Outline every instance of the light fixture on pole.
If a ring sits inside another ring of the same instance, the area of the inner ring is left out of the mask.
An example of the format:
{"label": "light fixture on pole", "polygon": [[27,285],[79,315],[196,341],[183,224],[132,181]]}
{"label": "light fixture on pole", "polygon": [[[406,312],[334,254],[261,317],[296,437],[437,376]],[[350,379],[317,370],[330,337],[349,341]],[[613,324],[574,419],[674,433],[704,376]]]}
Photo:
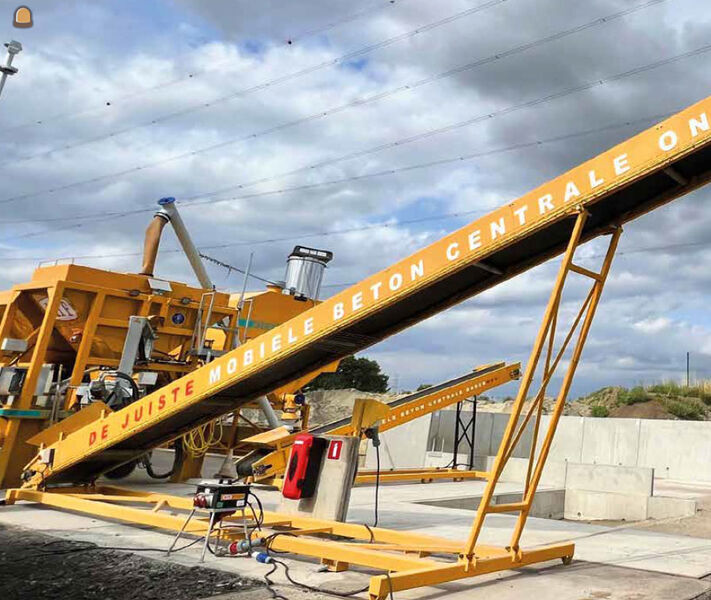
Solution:
{"label": "light fixture on pole", "polygon": [[22,51],[22,44],[14,40],[4,44],[8,50],[7,60],[5,64],[0,66],[0,93],[1,95],[6,80],[8,76],[13,75],[18,72],[17,68],[12,66],[14,56]]}

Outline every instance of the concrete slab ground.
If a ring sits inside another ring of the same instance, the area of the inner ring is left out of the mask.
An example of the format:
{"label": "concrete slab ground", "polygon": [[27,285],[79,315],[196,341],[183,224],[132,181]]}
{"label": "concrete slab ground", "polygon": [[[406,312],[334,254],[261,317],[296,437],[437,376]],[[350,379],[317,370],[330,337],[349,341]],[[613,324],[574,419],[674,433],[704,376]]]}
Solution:
{"label": "concrete slab ground", "polygon": [[[396,593],[396,598],[423,599],[446,597],[455,600],[490,598],[493,593],[503,599],[524,597],[622,600],[711,598],[711,581],[703,579],[711,574],[711,540],[634,528],[609,527],[582,523],[530,518],[521,544],[525,547],[570,540],[576,543],[576,561],[565,567],[559,561],[440,586]],[[426,499],[466,497],[481,494],[484,482],[470,481],[409,485],[381,485],[379,526],[426,533],[457,540],[466,538],[474,511],[427,506],[419,503]],[[109,522],[82,515],[68,514],[33,505],[0,506],[0,522],[39,530],[58,537],[92,542],[105,547],[167,548],[173,535],[144,528]],[[367,586],[367,571],[356,570],[335,574],[318,572],[314,561],[287,559],[294,579],[327,590],[346,592]],[[270,568],[245,558],[208,557],[209,567],[261,579]],[[348,521],[373,523],[373,487],[358,487],[353,490]],[[488,519],[481,539],[482,543],[507,545],[515,517],[496,513]],[[195,487],[186,484],[174,485],[154,482],[137,475],[124,483],[129,486],[178,495],[191,495]],[[195,546],[173,556],[169,560],[188,565],[196,565],[200,552]],[[257,493],[267,509],[275,509],[280,498],[275,490],[258,489]],[[302,598],[286,587],[279,589],[289,600]],[[166,561],[164,552],[155,551],[140,554]],[[272,578],[280,585],[287,583],[280,569]],[[516,484],[510,484],[510,491],[516,491]],[[205,473],[213,473],[209,464]]]}

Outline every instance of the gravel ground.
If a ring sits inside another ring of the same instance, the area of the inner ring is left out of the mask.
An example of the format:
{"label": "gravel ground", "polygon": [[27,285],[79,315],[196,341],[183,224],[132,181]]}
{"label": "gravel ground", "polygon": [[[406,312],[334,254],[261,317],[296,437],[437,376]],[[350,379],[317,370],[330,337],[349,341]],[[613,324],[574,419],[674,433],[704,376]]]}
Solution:
{"label": "gravel ground", "polygon": [[75,600],[191,600],[244,591],[256,592],[265,586],[256,581],[237,577],[232,574],[201,567],[189,567],[155,560],[131,553],[97,548],[90,544],[47,536],[25,529],[0,525],[0,599],[5,600],[57,600],[69,598]]}

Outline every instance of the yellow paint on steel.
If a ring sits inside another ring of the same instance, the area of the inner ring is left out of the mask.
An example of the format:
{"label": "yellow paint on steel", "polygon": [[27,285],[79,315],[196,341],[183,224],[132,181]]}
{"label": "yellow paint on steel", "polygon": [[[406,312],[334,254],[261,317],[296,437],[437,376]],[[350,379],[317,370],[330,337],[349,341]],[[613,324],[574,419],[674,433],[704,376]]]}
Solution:
{"label": "yellow paint on steel", "polygon": [[524,552],[517,560],[508,555],[486,558],[478,558],[474,564],[462,561],[449,565],[439,565],[434,567],[394,573],[384,576],[372,577],[369,591],[370,600],[383,600],[388,597],[390,593],[415,588],[432,586],[461,579],[469,578],[501,571],[520,568],[524,566],[557,559],[567,560],[573,556],[574,548],[573,544],[558,544]]}
{"label": "yellow paint on steel", "polygon": [[[400,426],[420,417],[453,405],[463,400],[480,394],[518,378],[520,371],[521,363],[507,364],[502,363],[502,367],[479,376],[475,376],[477,371],[484,368],[484,366],[475,368],[472,378],[443,389],[439,389],[431,394],[425,395],[406,403],[391,407],[387,414],[383,417],[378,429],[382,432]],[[342,435],[350,432],[349,425],[329,431],[329,435]]]}
{"label": "yellow paint on steel", "polygon": [[[492,370],[486,365],[477,367],[467,378],[458,378],[457,382],[447,387],[438,387],[428,394],[420,394],[412,400],[392,406],[385,405],[379,408],[376,416],[380,419],[379,430],[383,432],[407,423],[415,419],[443,409],[463,400],[480,394],[518,378],[520,373],[520,363],[509,364],[501,363],[499,367]],[[254,463],[255,481],[272,480],[282,474],[288,462],[288,457],[295,434],[284,433],[271,435],[267,434],[255,436],[251,439],[260,446],[267,445],[275,448],[275,451]],[[323,433],[329,435],[352,435],[354,431],[352,423],[325,429]],[[355,482],[361,484],[374,482],[375,478],[359,471]],[[384,481],[400,481],[423,479],[420,477],[390,477],[390,473],[384,473]],[[453,477],[438,474],[430,479],[448,479]],[[461,479],[472,479],[473,475],[462,475]],[[477,372],[487,369],[485,373],[477,375]]]}
{"label": "yellow paint on steel", "polygon": [[[270,528],[277,527],[282,534],[273,538],[270,546],[273,550],[317,558],[324,564],[340,565],[340,571],[352,564],[388,572],[388,576],[376,575],[370,579],[370,599],[383,600],[391,590],[396,591],[451,581],[519,567],[556,558],[571,558],[575,547],[568,543],[549,546],[513,555],[507,549],[488,545],[476,546],[476,562],[468,563],[459,557],[460,543],[431,536],[344,523],[266,512],[262,531],[252,535],[257,537],[277,532]],[[170,531],[179,531],[184,525],[187,512],[193,508],[189,498],[142,492],[114,486],[59,488],[51,492],[23,489],[8,490],[7,502],[29,501],[60,509],[87,514],[95,517],[124,521]],[[208,521],[205,515],[192,520],[184,531],[190,535],[201,536],[208,532]],[[241,526],[221,529],[222,538],[229,541],[241,539],[243,535]],[[354,541],[336,541],[316,537],[325,534]],[[228,523],[236,524],[240,517],[233,516],[225,519]],[[125,505],[144,504],[147,508]],[[426,558],[436,554],[439,558]]]}
{"label": "yellow paint on steel", "polygon": [[[291,358],[302,356],[330,336],[383,311],[417,292],[429,289],[449,276],[476,265],[495,252],[569,218],[580,207],[591,206],[613,192],[656,173],[707,145],[711,139],[707,113],[711,110],[711,101],[709,97],[558,177],[503,207],[446,236],[403,260],[339,293],[175,382],[171,389],[152,393],[125,409],[109,415],[97,424],[74,433],[55,445],[55,462],[45,470],[36,463],[33,468],[44,471],[29,484],[35,484],[113,446],[131,439],[136,434],[153,430],[158,438],[161,423],[190,407],[216,395]],[[706,176],[658,194],[651,203],[619,216],[623,220],[634,218],[640,214],[706,183]],[[418,316],[422,319],[465,296],[453,293],[450,298]],[[350,340],[351,351],[368,345],[368,339]],[[159,409],[159,398],[172,393],[170,402]],[[127,419],[129,410],[145,415],[140,419]],[[517,271],[510,271],[502,279],[515,275]],[[225,407],[225,412],[233,411],[236,406]],[[527,263],[521,269],[529,268],[534,263]],[[411,323],[397,324],[403,328]]]}
{"label": "yellow paint on steel", "polygon": [[[440,480],[462,480],[487,479],[489,472],[473,470],[441,469],[434,468],[430,469],[401,469],[389,471],[381,471],[379,477],[380,483],[390,483],[411,481],[418,482],[430,482]],[[355,481],[356,484],[370,484],[375,483],[377,477],[375,471],[359,471]]]}

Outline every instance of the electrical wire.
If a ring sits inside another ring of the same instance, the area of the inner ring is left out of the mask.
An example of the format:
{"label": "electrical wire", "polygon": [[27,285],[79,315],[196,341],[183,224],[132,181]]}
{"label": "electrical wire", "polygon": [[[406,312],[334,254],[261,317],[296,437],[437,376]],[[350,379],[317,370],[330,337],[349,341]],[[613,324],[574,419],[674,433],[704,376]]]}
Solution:
{"label": "electrical wire", "polygon": [[[199,153],[208,152],[277,132],[310,122],[323,119],[353,107],[362,107],[406,91],[408,92],[437,81],[472,70],[477,68],[573,35],[591,28],[609,24],[616,20],[633,13],[667,1],[669,0],[649,0],[641,4],[603,17],[597,18],[584,24],[569,28],[537,40],[511,48],[465,64],[388,90],[357,98],[346,103],[255,132],[169,157],[160,160],[160,164],[192,157]],[[20,157],[1,163],[0,168],[76,147],[70,145],[28,156]],[[104,137],[96,138],[92,141],[99,141],[116,135],[110,134]],[[148,163],[144,168],[149,168],[155,164]]]}
{"label": "electrical wire", "polygon": [[[247,182],[233,185],[217,190],[188,197],[188,199],[207,196],[212,196],[238,189],[242,189],[277,180],[297,174],[367,156],[386,150],[406,145],[506,115],[617,81],[688,58],[702,54],[711,50],[711,44],[699,48],[601,79],[591,81],[528,101],[511,105],[501,109],[485,113],[454,123],[415,134],[411,136],[388,142],[294,169]],[[163,164],[175,159],[171,157],[114,172],[100,175],[87,179],[71,182],[63,185],[0,199],[0,204],[32,198],[47,193],[53,193],[92,183],[97,183],[123,175],[127,175]],[[193,156],[201,152],[196,150],[184,156]]]}
{"label": "electrical wire", "polygon": [[282,567],[286,578],[294,586],[318,593],[324,593],[345,598],[349,598],[357,594],[368,591],[369,585],[359,589],[346,592],[342,592],[330,589],[326,589],[321,587],[313,586],[294,580],[290,573],[289,566],[284,562],[280,560],[272,558],[273,563]]}
{"label": "electrical wire", "polygon": [[193,457],[200,457],[205,455],[211,447],[216,445],[222,440],[223,430],[221,419],[216,419],[203,425],[196,427],[182,436],[182,442],[187,453]]}
{"label": "electrical wire", "polygon": [[[264,522],[264,511],[263,506],[260,500],[257,495],[253,493],[251,489],[247,492],[248,497],[253,497],[257,504],[260,512],[259,517],[257,524],[258,528],[261,530],[262,526]],[[255,517],[256,520],[256,514]],[[251,503],[250,506],[251,508]]]}
{"label": "electrical wire", "polygon": [[[234,189],[243,189],[294,175],[303,172],[366,156],[387,149],[398,147],[488,120],[526,108],[530,108],[557,99],[631,76],[706,52],[711,51],[711,43],[698,49],[669,58],[642,66],[607,78],[583,84],[542,97],[478,116],[442,127],[430,130],[408,137],[312,164],[287,171],[277,175],[269,176],[248,182],[234,185],[207,193],[202,193],[187,197],[183,203],[185,207],[199,203],[190,201],[191,199],[209,197],[230,191]],[[43,192],[38,192],[32,194],[12,197],[0,200],[0,204],[17,200],[25,197],[38,195]],[[203,201],[202,204],[211,204],[217,202],[213,201]],[[75,184],[68,184],[63,187],[70,187]],[[7,237],[0,242],[8,241]]]}
{"label": "electrical wire", "polygon": [[210,108],[224,103],[239,97],[243,97],[319,71],[330,67],[345,63],[372,52],[412,38],[423,33],[472,15],[497,5],[502,4],[509,0],[491,0],[484,4],[462,11],[409,31],[347,53],[335,58],[324,61],[275,78],[262,83],[215,98],[207,102],[203,101],[175,111],[151,119],[142,123],[132,125],[90,138],[73,143],[61,145],[39,153],[18,158],[0,165],[5,166],[12,163],[26,161],[73,149],[108,139],[112,139],[129,132],[150,127],[180,117]]}
{"label": "electrical wire", "polygon": [[181,467],[184,461],[184,445],[181,440],[177,440],[172,443],[174,453],[173,464],[168,471],[161,473],[154,471],[152,461],[151,453],[146,454],[141,460],[141,463],[150,477],[154,479],[166,479],[174,475]]}
{"label": "electrical wire", "polygon": [[376,473],[375,488],[374,511],[374,520],[373,527],[377,527],[379,519],[379,505],[378,507],[379,499],[380,473],[381,466],[380,465],[380,456],[379,445],[374,445],[376,456]]}
{"label": "electrical wire", "polygon": [[264,576],[265,583],[267,588],[271,594],[274,600],[288,600],[286,597],[276,592],[273,588],[275,584],[270,578],[274,573],[277,569],[279,565],[276,561],[272,561],[271,568]]}
{"label": "electrical wire", "polygon": [[[711,246],[711,240],[705,240],[697,242],[690,242],[638,248],[633,248],[616,252],[617,257],[634,254],[703,246]],[[73,258],[77,259],[95,259],[139,256],[139,253],[129,253],[125,254],[95,255],[78,256]],[[24,261],[40,261],[46,259],[39,257],[26,257],[0,256],[1,260]],[[469,211],[461,213],[452,213],[448,215],[416,220],[419,222],[445,218],[460,217],[467,215]],[[327,288],[349,287],[358,282],[345,282],[343,283],[321,285],[322,289]],[[604,254],[597,254],[586,257],[589,258],[596,258],[604,256]],[[360,231],[364,228],[355,228],[349,231]],[[311,236],[320,235],[330,235],[327,233],[320,234],[311,234]],[[404,221],[398,224],[406,224],[409,222]],[[390,227],[391,225],[384,225],[381,227]],[[375,228],[379,226],[374,226],[367,229]],[[348,231],[342,231],[341,233],[347,233]],[[292,239],[301,239],[297,237]]]}
{"label": "electrical wire", "polygon": [[212,263],[227,269],[229,273],[229,271],[236,271],[242,274],[247,275],[265,283],[269,285],[278,285],[274,281],[267,279],[257,275],[214,258],[204,254],[200,253],[199,254],[200,257]]}
{"label": "electrical wire", "polygon": [[[147,93],[168,88],[175,85],[191,81],[205,74],[214,72],[214,67],[231,62],[232,58],[221,61],[211,63],[211,69],[192,70],[183,76],[118,96],[112,97],[110,101],[106,101],[100,106],[80,110],[82,111],[58,113],[48,117],[42,117],[0,130],[2,134],[33,126],[44,125],[56,121],[65,121],[85,116],[94,113],[107,111],[107,107],[113,107],[119,102],[125,100],[131,100]],[[289,47],[300,41],[325,33],[330,30],[368,15],[378,12],[396,5],[396,0],[375,1],[371,8],[350,14],[319,27],[312,28],[301,33],[286,38],[278,47]],[[184,64],[180,57],[173,57],[178,64]],[[246,69],[238,73],[241,75],[253,69]],[[408,0],[397,0],[398,6]]]}
{"label": "electrical wire", "polygon": [[[299,191],[305,191],[333,185],[353,182],[472,160],[509,152],[575,139],[595,134],[657,121],[673,113],[668,112],[591,129],[505,146],[499,148],[383,170],[310,184],[305,184],[273,190],[235,196],[229,198],[186,201],[180,203],[183,210],[208,204],[231,202]],[[453,216],[463,216],[471,214],[486,214],[482,211],[467,211],[455,213],[448,213],[393,223],[389,222],[344,229],[315,232],[306,232],[293,236],[211,245],[199,245],[204,249],[211,249],[272,243],[297,240],[309,237],[317,237],[344,234],[368,230],[449,218]],[[0,239],[1,243],[53,233],[76,227],[76,225],[42,231]],[[57,260],[143,256],[141,252],[95,255],[87,255],[55,259]],[[83,217],[75,215],[69,217],[5,221],[4,224],[51,222],[66,220],[75,221]],[[137,214],[154,212],[155,208],[126,211],[121,213],[111,212],[103,214],[105,218],[98,220],[108,220]],[[18,257],[14,256],[0,256],[4,260],[44,261],[54,259],[47,257]],[[168,249],[161,252],[181,252],[181,249]],[[93,219],[102,215],[94,214],[85,217]],[[244,272],[235,267],[238,272]]]}

